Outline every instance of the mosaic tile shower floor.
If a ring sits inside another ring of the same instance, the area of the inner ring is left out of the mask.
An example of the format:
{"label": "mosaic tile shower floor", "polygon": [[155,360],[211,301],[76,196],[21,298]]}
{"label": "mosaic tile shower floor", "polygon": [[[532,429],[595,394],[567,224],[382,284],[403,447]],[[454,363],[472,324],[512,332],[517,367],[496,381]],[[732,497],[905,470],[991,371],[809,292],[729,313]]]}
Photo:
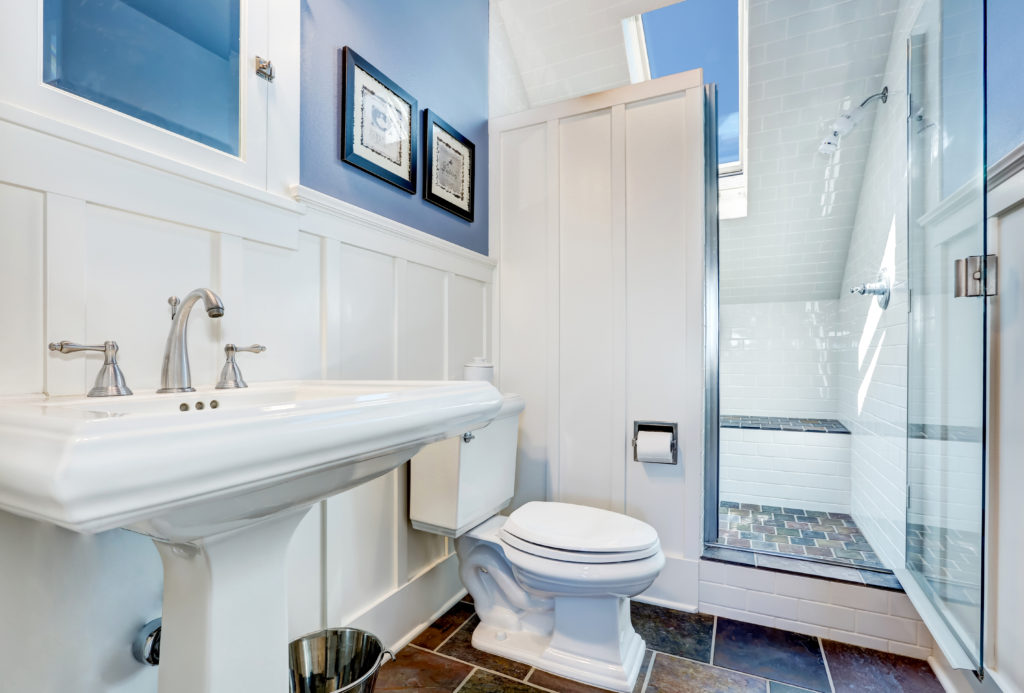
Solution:
{"label": "mosaic tile shower floor", "polygon": [[[811,690],[826,693],[942,693],[942,688],[926,662],[790,632],[703,614],[691,614],[635,602],[631,606],[632,623],[649,646],[633,693],[806,693]],[[471,644],[472,631],[479,621],[470,602],[459,602],[398,653],[396,661],[383,666],[374,691],[434,693],[595,693],[605,690],[549,674],[529,666],[475,650]]]}
{"label": "mosaic tile shower floor", "polygon": [[815,510],[741,503],[724,500],[719,505],[719,532],[718,543],[728,546],[774,553],[789,556],[800,556],[819,559],[860,568],[886,569],[850,515]]}

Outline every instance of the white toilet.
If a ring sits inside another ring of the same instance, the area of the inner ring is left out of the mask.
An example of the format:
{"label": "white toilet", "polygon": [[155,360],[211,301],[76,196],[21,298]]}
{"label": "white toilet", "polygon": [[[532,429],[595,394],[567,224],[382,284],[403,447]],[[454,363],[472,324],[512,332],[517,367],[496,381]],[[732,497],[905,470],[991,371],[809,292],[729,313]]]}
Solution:
{"label": "white toilet", "polygon": [[410,516],[415,528],[455,537],[462,581],[472,596],[481,622],[473,633],[472,644],[478,649],[522,662],[549,672],[597,686],[627,692],[634,688],[646,646],[631,625],[629,599],[647,589],[666,563],[656,532],[650,525],[621,514],[585,506],[548,502],[529,502],[506,517],[497,515],[511,500],[514,489],[518,418],[525,404],[517,395],[507,395],[499,415],[490,425],[467,436],[430,446],[412,460]]}

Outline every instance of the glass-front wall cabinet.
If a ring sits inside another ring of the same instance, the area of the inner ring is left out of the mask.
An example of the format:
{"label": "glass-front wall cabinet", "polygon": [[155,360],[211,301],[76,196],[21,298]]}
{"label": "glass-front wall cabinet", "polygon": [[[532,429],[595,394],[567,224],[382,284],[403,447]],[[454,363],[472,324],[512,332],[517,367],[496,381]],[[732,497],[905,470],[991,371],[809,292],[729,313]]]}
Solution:
{"label": "glass-front wall cabinet", "polygon": [[240,0],[178,0],[172,3],[161,0],[44,0],[42,68],[45,83],[237,157],[240,152]]}

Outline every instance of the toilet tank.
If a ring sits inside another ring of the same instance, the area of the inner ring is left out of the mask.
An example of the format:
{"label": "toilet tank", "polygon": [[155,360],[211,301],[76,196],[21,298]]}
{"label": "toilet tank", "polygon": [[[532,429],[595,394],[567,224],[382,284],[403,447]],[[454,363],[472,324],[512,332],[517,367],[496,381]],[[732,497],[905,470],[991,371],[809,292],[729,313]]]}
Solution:
{"label": "toilet tank", "polygon": [[519,416],[524,407],[524,400],[517,395],[507,394],[496,418],[489,424],[462,437],[449,439],[427,446],[412,459],[410,481],[410,520],[416,529],[455,538],[498,513],[510,503],[514,492]]}

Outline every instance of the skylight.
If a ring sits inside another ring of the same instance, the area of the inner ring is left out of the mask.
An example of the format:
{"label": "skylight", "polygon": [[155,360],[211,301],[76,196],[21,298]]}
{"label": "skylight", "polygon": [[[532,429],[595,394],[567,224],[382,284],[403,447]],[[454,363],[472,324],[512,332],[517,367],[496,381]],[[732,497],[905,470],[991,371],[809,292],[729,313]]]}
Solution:
{"label": "skylight", "polygon": [[[705,83],[716,83],[718,90],[718,150],[720,167],[740,169],[741,153],[740,63],[740,19],[739,2],[726,0],[685,0],[626,20],[627,48],[633,80],[652,79],[703,67]],[[630,35],[632,31],[633,45],[630,52]]]}

